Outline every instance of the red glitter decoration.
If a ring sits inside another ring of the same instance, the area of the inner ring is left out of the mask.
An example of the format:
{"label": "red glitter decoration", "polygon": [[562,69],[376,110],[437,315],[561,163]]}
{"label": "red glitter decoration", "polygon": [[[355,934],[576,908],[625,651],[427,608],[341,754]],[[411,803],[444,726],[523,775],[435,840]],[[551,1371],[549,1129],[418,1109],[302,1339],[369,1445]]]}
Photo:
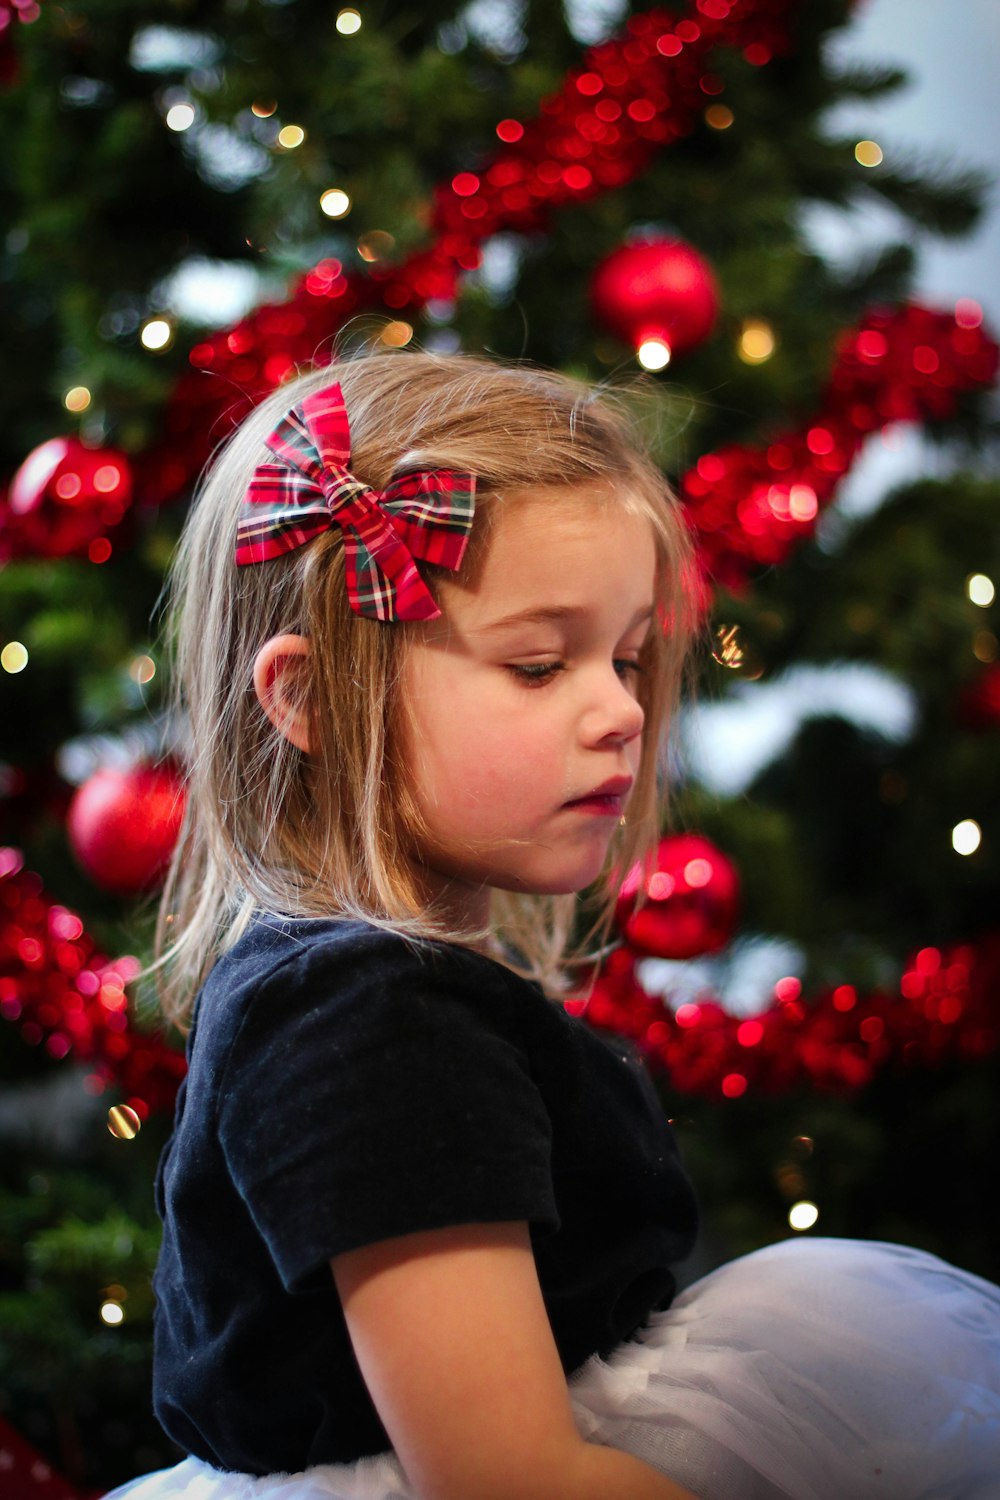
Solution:
{"label": "red glitter decoration", "polygon": [[673,1010],[664,1000],[646,992],[636,973],[637,954],[624,947],[610,957],[588,1001],[570,1000],[566,1007],[595,1026],[635,1040],[652,1068],[666,1073],[673,1090],[732,1099],[755,1093],[778,1095],[801,1089],[849,1093],[867,1085],[884,1066],[931,1067],[950,1061],[975,1063],[1000,1047],[1000,934],[946,950],[928,947],[917,953],[904,969],[897,992],[877,991],[863,997],[847,984],[803,1000],[799,981],[787,978],[775,986],[773,1004],[750,1019],[730,1015],[711,995]]}
{"label": "red glitter decoration", "polygon": [[110,961],[99,953],[78,915],[48,898],[38,875],[25,870],[18,850],[0,847],[0,1017],[16,1026],[27,1044],[43,1048],[54,1060],[70,1057],[88,1067],[87,1088],[100,1094],[113,1084],[117,1095],[144,1120],[151,1113],[171,1108],[176,1089],[185,1070],[184,1058],[158,1035],[138,1030],[131,1021],[125,989],[140,967],[131,956]]}
{"label": "red glitter decoration", "polygon": [[88,447],[75,436],[51,438],[30,453],[12,479],[7,496],[0,506],[0,559],[24,557],[87,557],[96,562],[105,561],[113,549],[106,535],[119,525],[132,502],[132,471],[127,457],[118,450]]}
{"label": "red glitter decoration", "polygon": [[868,312],[857,327],[841,335],[832,372],[818,411],[798,429],[776,433],[758,448],[733,445],[702,456],[681,480],[680,489],[699,540],[702,563],[711,580],[736,591],[743,587],[754,570],[783,561],[798,542],[812,533],[821,510],[829,503],[869,435],[898,421],[934,422],[953,415],[960,392],[991,387],[996,379],[1000,349],[982,326],[968,327],[954,315],[911,304]]}
{"label": "red glitter decoration", "polygon": [[610,331],[637,348],[647,339],[660,339],[673,354],[681,354],[701,343],[710,334],[718,314],[719,298],[711,266],[695,249],[679,240],[656,237],[621,246],[599,263],[591,282],[591,297],[595,316]]}
{"label": "red glitter decoration", "polygon": [[75,793],[67,811],[66,825],[70,843],[81,866],[101,888],[130,897],[154,886],[165,871],[180,831],[184,808],[183,783],[174,766],[142,763],[125,768],[105,767],[94,773]]}
{"label": "red glitter decoration", "polygon": [[[651,866],[636,865],[621,886],[616,913],[617,922],[632,950],[678,961],[718,951],[731,939],[739,915],[739,880],[735,864],[702,835],[689,833],[665,837],[660,843]],[[637,906],[637,896],[641,890],[643,899]]]}

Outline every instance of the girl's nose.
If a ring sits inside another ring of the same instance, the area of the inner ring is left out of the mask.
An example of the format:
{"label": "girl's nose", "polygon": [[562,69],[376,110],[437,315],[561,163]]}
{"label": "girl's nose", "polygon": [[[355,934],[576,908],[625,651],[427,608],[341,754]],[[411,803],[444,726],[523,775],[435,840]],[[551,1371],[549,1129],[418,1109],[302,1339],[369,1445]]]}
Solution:
{"label": "girl's nose", "polygon": [[607,742],[625,744],[636,738],[641,733],[644,722],[644,710],[633,694],[628,683],[614,672],[609,681],[605,680],[585,719],[585,736],[589,743],[597,745]]}

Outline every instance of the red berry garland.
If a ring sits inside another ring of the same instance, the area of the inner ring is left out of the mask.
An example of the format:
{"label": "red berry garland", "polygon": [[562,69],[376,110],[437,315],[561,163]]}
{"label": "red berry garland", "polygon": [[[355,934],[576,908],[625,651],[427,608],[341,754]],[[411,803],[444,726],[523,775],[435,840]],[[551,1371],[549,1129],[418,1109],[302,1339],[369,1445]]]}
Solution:
{"label": "red berry garland", "polygon": [[931,1067],[951,1059],[973,1062],[996,1050],[1000,1042],[1000,1007],[996,1001],[1000,978],[1000,935],[945,951],[928,947],[915,955],[901,977],[897,993],[879,992],[864,996],[845,984],[804,1001],[798,979],[779,980],[772,1006],[750,1019],[730,1015],[711,997],[673,1009],[662,999],[646,992],[636,971],[636,954],[624,948],[611,956],[588,1001],[569,1001],[566,1007],[596,1026],[634,1039],[652,1066],[665,1071],[674,1090],[736,1099],[750,1090],[778,1094],[808,1087],[848,1093],[867,1084],[884,1065]]}
{"label": "red berry garland", "polygon": [[844,332],[819,411],[800,429],[775,433],[769,442],[756,448],[733,445],[702,456],[681,480],[680,489],[699,539],[703,565],[712,580],[735,590],[743,587],[754,570],[784,560],[797,542],[813,532],[820,510],[829,503],[867,436],[899,420],[932,421],[952,415],[961,391],[989,388],[996,379],[1000,349],[981,326],[969,327],[953,315],[910,304],[897,309],[871,310],[855,329]]}
{"label": "red berry garland", "polygon": [[127,956],[111,962],[98,953],[79,916],[49,899],[38,876],[25,870],[18,850],[0,848],[0,1018],[16,1025],[27,1044],[42,1047],[55,1060],[70,1056],[89,1067],[88,1086],[98,1094],[113,1085],[140,1117],[169,1108],[185,1068],[184,1057],[156,1035],[137,1031],[130,1019],[125,987],[138,971],[138,961]]}

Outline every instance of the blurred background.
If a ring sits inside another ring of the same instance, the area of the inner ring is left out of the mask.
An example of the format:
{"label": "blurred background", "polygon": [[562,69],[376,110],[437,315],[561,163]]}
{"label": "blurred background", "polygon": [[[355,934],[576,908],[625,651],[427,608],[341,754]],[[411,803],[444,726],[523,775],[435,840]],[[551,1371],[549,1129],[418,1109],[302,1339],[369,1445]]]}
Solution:
{"label": "blurred background", "polygon": [[614,384],[639,379],[645,437],[684,502],[699,545],[703,640],[671,770],[675,807],[653,871],[622,886],[618,950],[579,1011],[632,1037],[647,1055],[702,1196],[706,1227],[688,1276],[786,1235],[820,1233],[900,1240],[1000,1279],[1000,1238],[990,1204],[998,1148],[1000,644],[997,635],[997,140],[992,98],[1000,19],[994,0],[695,0],[652,8],[609,0],[479,0],[409,7],[404,0],[0,0],[0,1485],[6,1498],[89,1496],[175,1456],[150,1415],[151,1272],[158,1244],[151,1183],[183,1066],[183,1040],[159,1029],[149,963],[156,892],[182,809],[183,728],[168,711],[158,608],[165,569],[201,467],[249,405],[299,367],[363,345],[495,352]]}

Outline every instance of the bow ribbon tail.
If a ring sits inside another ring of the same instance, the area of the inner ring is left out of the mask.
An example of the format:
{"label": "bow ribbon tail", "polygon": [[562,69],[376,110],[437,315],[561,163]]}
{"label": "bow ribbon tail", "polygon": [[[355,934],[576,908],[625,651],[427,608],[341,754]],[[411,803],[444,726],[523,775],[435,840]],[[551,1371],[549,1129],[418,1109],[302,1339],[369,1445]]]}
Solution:
{"label": "bow ribbon tail", "polygon": [[435,619],[441,613],[417,568],[411,550],[396,532],[389,517],[365,497],[359,497],[335,518],[343,529],[346,583],[351,604],[360,614],[383,621]]}

